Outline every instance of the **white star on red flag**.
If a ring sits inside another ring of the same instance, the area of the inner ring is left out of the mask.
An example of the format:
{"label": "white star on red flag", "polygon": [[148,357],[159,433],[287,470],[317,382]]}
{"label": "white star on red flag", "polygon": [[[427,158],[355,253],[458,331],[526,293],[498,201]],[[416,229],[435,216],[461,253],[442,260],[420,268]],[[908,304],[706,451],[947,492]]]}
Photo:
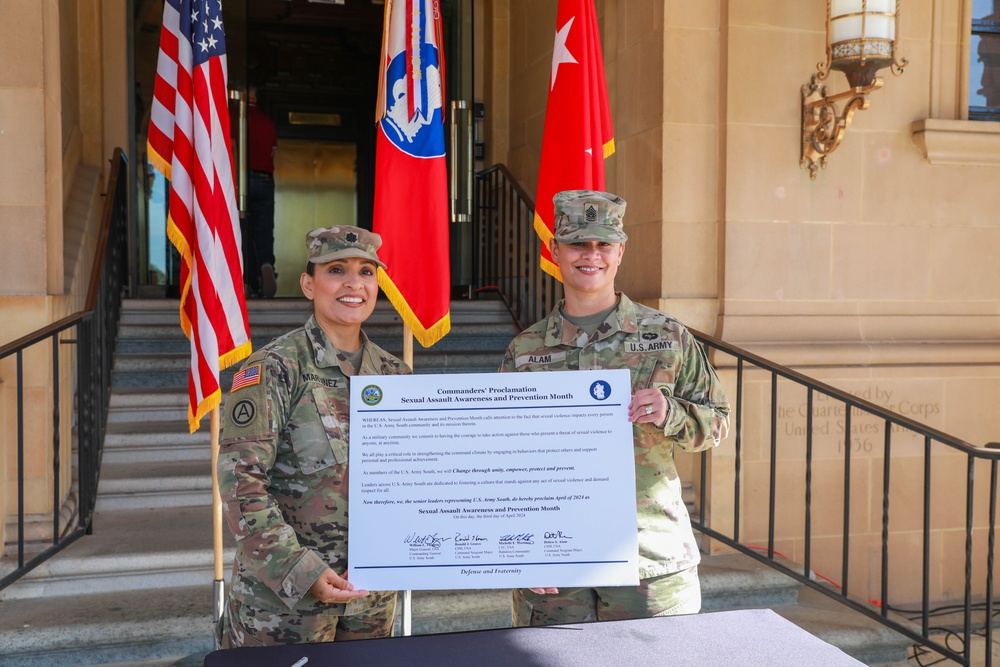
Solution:
{"label": "white star on red flag", "polygon": [[569,51],[566,44],[569,32],[576,18],[572,16],[567,23],[560,29],[556,32],[551,75],[550,92],[554,87],[558,72],[559,65],[563,63],[568,63],[577,64],[578,62]]}

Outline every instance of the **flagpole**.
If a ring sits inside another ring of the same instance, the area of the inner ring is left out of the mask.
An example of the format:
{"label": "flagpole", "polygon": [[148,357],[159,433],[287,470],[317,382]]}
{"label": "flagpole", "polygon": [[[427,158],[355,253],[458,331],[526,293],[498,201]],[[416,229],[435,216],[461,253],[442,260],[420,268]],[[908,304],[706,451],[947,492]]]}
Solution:
{"label": "flagpole", "polygon": [[403,328],[403,360],[412,370],[413,366],[413,346],[414,338],[412,330],[408,325],[404,323]]}
{"label": "flagpole", "polygon": [[[402,611],[402,628],[403,636],[410,636],[412,629],[412,590],[406,590],[402,592],[402,599],[401,603]],[[412,369],[413,367],[413,344],[414,338],[412,330],[408,325],[404,323],[403,328],[403,362]]]}
{"label": "flagpole", "polygon": [[[438,0],[385,0],[381,59],[376,117],[377,131],[375,191],[372,228],[384,240],[379,254],[386,266],[379,269],[377,282],[403,320],[403,362],[412,370],[414,337],[425,347],[431,346],[450,331],[449,234],[448,185],[444,130],[446,96],[442,84],[445,79],[441,37],[441,14]],[[411,635],[411,591],[404,590],[400,598],[403,636]],[[420,247],[423,261],[418,267],[408,260],[414,247]]]}
{"label": "flagpole", "polygon": [[219,488],[218,471],[217,465],[219,453],[220,414],[218,406],[210,411],[211,453],[212,468],[213,530],[214,564],[214,585],[213,589],[214,607],[214,620],[217,624],[222,616],[224,608],[225,590],[225,583],[223,579],[223,559],[222,506]]}

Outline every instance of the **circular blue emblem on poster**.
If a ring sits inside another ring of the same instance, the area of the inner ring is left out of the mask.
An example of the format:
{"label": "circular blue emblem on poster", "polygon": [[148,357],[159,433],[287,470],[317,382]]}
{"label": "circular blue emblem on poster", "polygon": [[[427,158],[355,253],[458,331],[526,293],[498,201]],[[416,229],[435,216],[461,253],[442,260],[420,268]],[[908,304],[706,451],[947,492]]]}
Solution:
{"label": "circular blue emblem on poster", "polygon": [[378,404],[383,399],[383,393],[380,387],[376,385],[369,385],[363,388],[361,396],[362,400],[366,405],[373,406]]}
{"label": "circular blue emblem on poster", "polygon": [[406,51],[402,51],[391,60],[386,72],[386,114],[380,122],[383,133],[398,149],[414,157],[425,158],[441,157],[445,155],[444,132],[442,121],[441,77],[437,47],[422,41],[419,56],[420,67],[413,69],[412,87],[408,85],[406,74]]}
{"label": "circular blue emblem on poster", "polygon": [[590,393],[593,398],[600,401],[606,400],[611,395],[611,390],[610,386],[607,382],[598,380],[593,383],[590,387]]}

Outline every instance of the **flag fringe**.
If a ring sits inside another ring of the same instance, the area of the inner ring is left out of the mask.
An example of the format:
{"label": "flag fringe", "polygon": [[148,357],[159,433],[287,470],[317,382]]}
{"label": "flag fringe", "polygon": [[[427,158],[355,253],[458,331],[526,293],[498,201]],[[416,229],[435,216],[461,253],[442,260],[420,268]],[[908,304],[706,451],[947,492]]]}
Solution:
{"label": "flag fringe", "polygon": [[[198,430],[202,418],[214,409],[221,405],[221,387],[212,394],[204,399],[199,405],[196,412],[192,414],[191,410],[189,405],[188,419],[190,432],[193,433]],[[220,370],[228,367],[234,364],[249,356],[252,352],[252,342],[247,342],[219,358],[220,364]]]}
{"label": "flag fringe", "polygon": [[558,265],[543,257],[540,260],[540,268],[554,278],[560,282],[562,282],[561,270]]}
{"label": "flag fringe", "polygon": [[604,144],[603,149],[603,157],[606,159],[612,155],[615,151],[614,139],[613,138]]}
{"label": "flag fringe", "polygon": [[427,328],[423,326],[399,290],[385,271],[379,267],[378,272],[378,281],[380,287],[390,302],[401,316],[404,322],[411,330],[414,336],[423,347],[428,348],[437,342],[450,331],[450,311],[443,316],[439,321]]}
{"label": "flag fringe", "polygon": [[252,341],[249,341],[219,357],[220,371],[239,362],[252,354]]}
{"label": "flag fringe", "polygon": [[[181,294],[179,311],[181,328],[190,342],[192,326],[184,307],[191,287],[191,270],[192,256],[187,241],[175,223],[172,217],[168,215],[167,236],[189,268],[187,278],[181,290]],[[189,405],[188,416],[190,432],[194,433],[199,428],[201,419],[212,410],[221,405],[221,388],[204,399],[198,406],[197,411],[193,412]],[[236,363],[249,356],[252,352],[252,341],[248,341],[219,357],[219,363],[220,371]]]}
{"label": "flag fringe", "polygon": [[[534,217],[533,227],[545,248],[549,248],[550,242],[554,236],[553,231],[549,229],[542,218],[536,213]],[[551,261],[542,254],[540,257],[540,268],[549,275],[561,282],[562,282],[561,270],[557,264]]]}
{"label": "flag fringe", "polygon": [[192,252],[186,238],[176,224],[172,216],[168,214],[167,234],[168,238],[177,250],[188,269],[187,276],[185,282],[181,287],[179,313],[181,326],[186,336],[190,341],[192,325],[185,311],[185,305],[191,283]]}
{"label": "flag fringe", "polygon": [[196,432],[199,428],[201,419],[215,408],[221,406],[221,389],[217,389],[214,393],[205,398],[198,406],[196,413],[192,413],[190,406],[188,412],[188,417],[190,433]]}
{"label": "flag fringe", "polygon": [[171,180],[172,170],[172,166],[170,162],[165,159],[154,149],[152,145],[147,142],[147,147],[148,151],[147,155],[147,159],[167,180]]}

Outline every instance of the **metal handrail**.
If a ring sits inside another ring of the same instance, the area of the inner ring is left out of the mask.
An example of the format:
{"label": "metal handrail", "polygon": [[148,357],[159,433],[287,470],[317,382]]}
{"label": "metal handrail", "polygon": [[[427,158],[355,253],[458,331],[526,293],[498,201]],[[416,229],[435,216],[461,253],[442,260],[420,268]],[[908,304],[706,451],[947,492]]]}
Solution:
{"label": "metal handrail", "polygon": [[534,201],[503,164],[498,164],[476,174],[475,183],[473,242],[475,250],[473,260],[474,287],[477,295],[493,292],[502,299],[519,330],[541,319],[548,314],[561,297],[561,284],[541,270],[540,257],[542,242],[533,229]]}
{"label": "metal handrail", "polygon": [[[707,478],[710,453],[701,453],[701,491],[692,525],[701,533],[776,569],[800,582],[959,664],[992,665],[993,571],[997,498],[997,476],[1000,451],[975,446],[915,420],[726,343],[704,333],[693,331],[719,369],[736,370],[736,396],[731,417],[735,448],[732,526],[723,526],[712,520],[707,497],[711,492]],[[932,459],[949,451],[965,456],[965,552],[961,630],[955,632],[964,643],[961,653],[937,638],[930,621],[935,612],[930,599]],[[813,475],[817,446],[831,441],[817,424],[817,398],[835,402],[838,419],[835,437],[841,437],[843,479],[840,583],[830,587],[812,570],[815,538],[812,517],[815,494]],[[851,511],[868,507],[867,498],[856,499],[851,492],[852,452],[858,445],[852,425],[862,424],[869,435],[882,441],[881,527],[877,600],[852,594],[851,549]],[[753,406],[754,414],[769,415],[767,460],[770,476],[767,503],[767,545],[754,545],[741,533],[744,522],[745,399],[750,382],[746,376],[755,373],[760,375],[754,382],[761,387],[762,402]],[[775,513],[778,502],[777,464],[789,458],[780,453],[801,444],[805,451],[805,468],[803,532],[780,533]],[[923,484],[920,507],[897,504],[890,515],[891,481],[894,467],[893,444],[905,439],[920,441],[922,454]],[[905,610],[892,603],[889,582],[891,565],[920,563],[920,602],[918,608]],[[973,598],[973,556],[974,508],[985,502],[989,511],[985,550],[987,573],[982,587]],[[798,433],[788,427],[790,420],[779,410],[779,395],[805,392],[805,427]],[[891,521],[912,520],[920,525],[919,549],[907,550],[905,542],[890,547]],[[985,636],[984,655],[973,656],[973,607],[985,606],[982,632]],[[802,562],[797,564],[776,551],[776,542],[803,538]],[[985,466],[989,473],[989,489],[976,493],[975,477]]]}
{"label": "metal handrail", "polygon": [[[84,310],[71,315],[0,347],[0,361],[13,356],[15,361],[17,440],[17,557],[13,566],[0,559],[0,590],[8,586],[85,534],[91,534],[96,503],[102,450],[110,397],[113,356],[121,310],[122,292],[127,282],[127,226],[128,222],[126,160],[122,150],[115,148]],[[53,409],[50,439],[53,481],[51,541],[28,561],[25,517],[24,356],[26,352],[41,349],[50,346],[52,401]],[[61,397],[65,390],[75,395],[77,461],[76,466],[76,502],[71,517],[61,517],[63,502],[70,499],[62,498],[60,485],[62,412]],[[76,372],[67,380],[61,372],[60,346],[76,344]],[[63,332],[73,332],[69,337],[59,338]]]}

